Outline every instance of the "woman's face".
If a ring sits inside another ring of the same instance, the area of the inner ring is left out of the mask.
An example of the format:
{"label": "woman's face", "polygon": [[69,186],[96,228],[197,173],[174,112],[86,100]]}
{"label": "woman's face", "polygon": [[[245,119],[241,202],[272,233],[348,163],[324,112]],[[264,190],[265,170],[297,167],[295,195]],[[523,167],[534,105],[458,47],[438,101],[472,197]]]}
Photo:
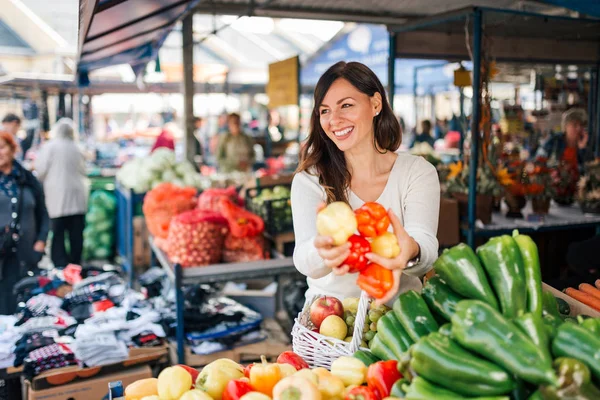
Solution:
{"label": "woman's face", "polygon": [[572,121],[567,123],[565,127],[567,141],[576,145],[577,141],[580,139],[584,132],[584,127],[580,122],[576,121]]}
{"label": "woman's face", "polygon": [[367,145],[372,147],[373,139],[373,119],[381,110],[381,95],[377,92],[372,98],[361,92],[347,80],[339,78],[330,87],[319,107],[320,123],[322,128],[327,135],[337,146],[341,151],[345,151]]}
{"label": "woman's face", "polygon": [[12,164],[14,157],[14,153],[13,149],[9,146],[7,142],[2,139],[0,139],[0,168],[4,168]]}

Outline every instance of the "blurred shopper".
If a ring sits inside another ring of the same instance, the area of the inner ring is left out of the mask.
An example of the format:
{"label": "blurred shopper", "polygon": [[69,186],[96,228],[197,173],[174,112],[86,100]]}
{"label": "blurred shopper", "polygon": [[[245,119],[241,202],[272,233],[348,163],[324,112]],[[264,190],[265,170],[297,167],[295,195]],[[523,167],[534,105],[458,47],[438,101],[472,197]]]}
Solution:
{"label": "blurred shopper", "polygon": [[163,129],[157,138],[151,150],[152,153],[157,149],[162,147],[167,148],[175,152],[175,142],[172,133],[168,129],[164,128]]}
{"label": "blurred shopper", "polygon": [[[51,132],[51,139],[41,147],[35,163],[36,170],[45,190],[48,212],[51,219],[51,229],[53,233],[51,252],[51,258],[55,267],[61,268],[66,266],[70,263],[80,264],[83,246],[83,233],[87,208],[87,193],[85,159],[75,141],[73,121],[66,117],[58,121]],[[65,245],[65,233],[68,233],[70,248],[70,254],[68,254]]]}
{"label": "blurred shopper", "polygon": [[45,204],[44,193],[41,185],[31,172],[27,171],[15,158],[18,147],[17,141],[12,133],[0,131],[0,314],[14,314],[16,310],[16,299],[13,293],[13,286],[30,271],[35,271],[43,255],[49,227],[49,220]]}
{"label": "blurred shopper", "polygon": [[219,145],[217,151],[217,160],[220,171],[225,172],[241,171],[246,172],[251,171],[255,158],[252,139],[241,130],[241,119],[239,114],[233,113],[228,116],[228,132],[220,137]]}
{"label": "blurred shopper", "polygon": [[421,124],[421,133],[415,135],[411,144],[409,148],[414,148],[415,144],[424,142],[429,144],[433,148],[435,143],[435,139],[431,135],[432,126],[431,121],[427,120],[423,120]]}
{"label": "blurred shopper", "polygon": [[574,108],[563,113],[562,120],[562,132],[554,135],[538,150],[538,156],[543,156],[558,161],[562,161],[574,164],[576,161],[580,171],[586,162],[593,160],[593,154],[590,148],[588,148],[589,135],[586,128],[588,119],[586,110],[578,108]]}
{"label": "blurred shopper", "polygon": [[20,148],[17,153],[16,158],[20,160],[24,159],[27,152],[32,146],[35,135],[34,129],[28,130],[27,135],[23,140],[19,140],[17,135],[21,128],[22,122],[21,118],[15,114],[11,113],[7,113],[2,120],[2,126],[1,130],[5,131],[12,134],[15,137]]}

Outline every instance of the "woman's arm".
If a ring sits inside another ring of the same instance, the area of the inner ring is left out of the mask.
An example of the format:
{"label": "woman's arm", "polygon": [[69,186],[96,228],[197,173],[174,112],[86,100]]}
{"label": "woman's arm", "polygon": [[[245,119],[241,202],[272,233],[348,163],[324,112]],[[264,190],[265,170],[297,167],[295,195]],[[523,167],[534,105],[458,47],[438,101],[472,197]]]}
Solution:
{"label": "woman's arm", "polygon": [[404,227],[408,234],[420,245],[420,262],[413,267],[403,270],[407,275],[420,276],[428,272],[431,268],[433,263],[438,257],[438,250],[439,246],[437,236],[440,202],[440,189],[439,180],[436,169],[424,159],[419,157],[412,165],[409,171],[408,189],[404,199]]}
{"label": "woman's arm", "polygon": [[295,239],[296,243],[293,256],[295,267],[304,275],[310,278],[317,279],[325,276],[332,272],[331,268],[326,267],[324,261],[319,255],[314,245],[314,241],[317,235],[316,226],[316,215],[318,206],[324,201],[324,194],[322,189],[317,183],[313,181],[304,173],[299,173],[294,176],[291,191],[291,201]]}
{"label": "woman's arm", "polygon": [[40,149],[36,157],[34,164],[34,168],[36,172],[37,177],[42,183],[45,179],[48,171],[49,163],[50,158],[48,153],[49,153],[48,145],[44,144]]}

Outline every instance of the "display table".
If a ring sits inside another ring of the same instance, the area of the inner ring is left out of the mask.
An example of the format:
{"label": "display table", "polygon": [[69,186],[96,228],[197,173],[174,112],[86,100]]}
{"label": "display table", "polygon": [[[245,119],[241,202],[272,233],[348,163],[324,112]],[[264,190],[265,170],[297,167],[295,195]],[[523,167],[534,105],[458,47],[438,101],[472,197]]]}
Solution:
{"label": "display table", "polygon": [[[297,273],[292,257],[284,257],[277,253],[273,253],[273,259],[242,263],[225,263],[206,266],[182,268],[179,264],[171,262],[163,251],[157,247],[152,237],[148,238],[150,246],[159,263],[173,281],[175,285],[176,295],[176,312],[177,324],[176,331],[178,363],[185,364],[184,321],[183,315],[184,309],[184,303],[182,287],[189,284],[212,283],[271,277],[278,279],[281,275]],[[277,300],[280,295],[280,285],[278,285]]]}

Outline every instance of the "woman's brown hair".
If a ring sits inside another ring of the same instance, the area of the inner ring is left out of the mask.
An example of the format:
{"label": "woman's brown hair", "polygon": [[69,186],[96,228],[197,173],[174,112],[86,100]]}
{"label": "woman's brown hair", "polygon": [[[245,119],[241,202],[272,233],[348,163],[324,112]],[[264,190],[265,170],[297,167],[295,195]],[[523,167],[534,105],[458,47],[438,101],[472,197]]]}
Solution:
{"label": "woman's brown hair", "polygon": [[300,161],[297,172],[305,172],[318,176],[320,185],[324,188],[327,196],[327,203],[338,201],[348,202],[348,190],[351,178],[344,155],[328,137],[321,126],[319,110],[324,98],[332,84],[338,79],[342,78],[346,80],[363,93],[371,97],[378,93],[382,96],[382,108],[379,114],[374,117],[374,146],[378,152],[396,151],[401,144],[402,136],[400,125],[387,100],[385,89],[373,71],[363,64],[356,62],[345,62],[341,61],[333,65],[320,77],[314,92],[314,107],[311,117],[309,137],[300,154]]}

